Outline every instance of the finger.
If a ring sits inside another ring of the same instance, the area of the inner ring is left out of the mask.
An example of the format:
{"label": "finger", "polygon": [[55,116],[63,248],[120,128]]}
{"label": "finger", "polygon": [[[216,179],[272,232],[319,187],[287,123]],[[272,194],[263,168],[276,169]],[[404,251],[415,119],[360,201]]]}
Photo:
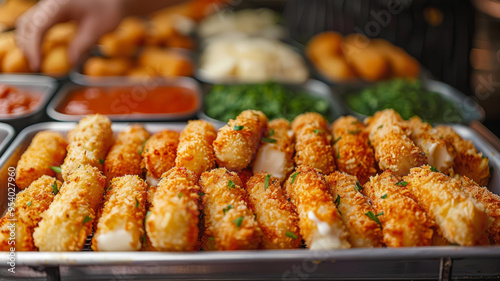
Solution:
{"label": "finger", "polygon": [[82,54],[83,54],[91,48],[105,32],[98,24],[99,20],[92,17],[88,17],[81,21],[79,26],[78,31],[73,40],[69,46],[69,59],[71,64],[76,63]]}

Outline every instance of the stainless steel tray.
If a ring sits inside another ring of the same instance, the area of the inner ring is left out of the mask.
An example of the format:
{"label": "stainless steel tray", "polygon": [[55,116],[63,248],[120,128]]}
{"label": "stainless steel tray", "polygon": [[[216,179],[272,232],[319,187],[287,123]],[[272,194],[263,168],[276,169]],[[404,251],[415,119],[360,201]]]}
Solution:
{"label": "stainless steel tray", "polygon": [[10,142],[13,138],[15,134],[15,132],[12,126],[9,125],[4,123],[0,123],[0,156],[1,156],[3,152],[7,147]]}
{"label": "stainless steel tray", "polygon": [[[402,280],[437,279],[448,280],[467,277],[480,279],[498,278],[500,270],[500,246],[476,247],[466,247],[449,246],[441,247],[355,249],[323,251],[299,250],[272,250],[182,253],[160,252],[16,252],[16,275],[6,271],[9,267],[5,262],[8,258],[8,252],[1,253],[4,262],[0,266],[0,278],[25,280],[29,278],[41,278],[58,276],[66,280],[159,280],[184,278],[209,280],[228,279],[236,279],[327,280],[366,280],[370,279],[385,280]],[[20,156],[36,133],[45,130],[51,130],[65,133],[74,127],[76,123],[57,123],[53,122],[36,124],[27,128],[21,132],[0,160],[0,188],[6,189],[8,167],[15,166]],[[469,128],[461,125],[453,125],[454,129],[463,137],[472,140],[479,151],[483,152],[489,158],[493,173],[489,188],[496,193],[500,193],[500,158],[497,151],[495,151]],[[145,124],[146,129],[153,133],[166,128],[180,131],[186,123],[170,123],[168,124]],[[115,123],[112,128],[116,133],[125,128],[127,123]],[[2,192],[0,199],[4,210],[7,202],[6,192]]]}
{"label": "stainless steel tray", "polygon": [[72,82],[67,83],[59,90],[54,98],[47,107],[47,113],[50,118],[60,121],[78,121],[86,115],[70,115],[57,111],[65,102],[73,90],[86,87],[124,87],[122,86],[136,87],[138,91],[149,90],[155,87],[166,86],[176,86],[190,89],[195,92],[197,100],[197,105],[195,109],[184,113],[145,114],[125,114],[107,115],[112,121],[164,121],[185,120],[195,115],[200,109],[203,103],[203,99],[198,82],[191,78],[185,77],[181,77],[169,79],[156,77],[138,81],[129,80],[124,77],[107,77],[103,78],[88,80],[82,80],[80,84]]}

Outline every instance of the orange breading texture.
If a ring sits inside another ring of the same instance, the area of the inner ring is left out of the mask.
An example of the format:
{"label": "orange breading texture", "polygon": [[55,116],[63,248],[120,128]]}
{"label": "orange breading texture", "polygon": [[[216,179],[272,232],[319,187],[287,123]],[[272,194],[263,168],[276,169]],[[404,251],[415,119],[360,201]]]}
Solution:
{"label": "orange breading texture", "polygon": [[105,183],[105,178],[97,168],[89,165],[81,165],[72,172],[64,183],[48,209],[43,215],[41,220],[33,235],[35,245],[41,251],[81,251],[85,244],[87,236],[92,233],[93,221],[103,196]]}
{"label": "orange breading texture", "polygon": [[156,189],[149,216],[146,221],[146,229],[147,235],[153,247],[158,250],[167,251],[188,251],[199,250],[197,247],[198,233],[198,219],[199,215],[198,202],[199,197],[198,193],[200,189],[197,183],[197,178],[194,173],[185,168],[175,167],[162,175],[162,179],[159,183]]}
{"label": "orange breading texture", "polygon": [[398,113],[392,109],[387,109],[382,111],[378,111],[374,116],[366,119],[367,127],[369,134],[369,139],[374,150],[376,159],[380,170],[390,169],[395,174],[399,176],[407,175],[411,167],[417,167],[426,164],[426,158],[422,151],[409,137],[410,132]]}
{"label": "orange breading texture", "polygon": [[16,219],[15,223],[15,247],[16,251],[36,251],[37,249],[34,244],[33,237],[34,229],[42,219],[41,214],[48,209],[55,196],[53,192],[54,184],[59,189],[62,184],[53,177],[44,175],[33,182],[29,187],[17,194],[15,202],[15,212],[8,211],[0,221],[0,251],[9,251],[14,245],[9,245],[10,229],[6,227],[13,222],[8,219]]}
{"label": "orange breading texture", "polygon": [[485,187],[481,187],[476,183],[472,180],[466,177],[462,177],[461,180],[463,188],[462,190],[469,196],[475,199],[485,207],[487,213],[493,220],[489,227],[487,231],[489,235],[490,243],[496,245],[500,245],[500,196],[497,195],[491,192]]}
{"label": "orange breading texture", "polygon": [[349,241],[353,247],[382,247],[382,231],[379,225],[365,214],[370,211],[374,212],[367,198],[355,189],[357,178],[348,174],[339,172],[335,172],[325,177],[329,190],[349,232]]}
{"label": "orange breading texture", "polygon": [[318,169],[324,174],[328,174],[336,170],[331,142],[332,138],[328,131],[328,123],[319,113],[306,113],[298,116],[292,121],[292,126],[296,139],[295,148],[296,152],[294,160],[296,166],[306,165]]}
{"label": "orange breading texture", "polygon": [[256,153],[263,135],[267,127],[268,119],[262,112],[254,110],[245,110],[238,115],[235,120],[231,119],[225,126],[219,129],[216,140],[213,143],[214,150],[217,162],[220,167],[224,167],[230,170],[239,170],[248,166],[253,159]]}
{"label": "orange breading texture", "polygon": [[[114,177],[104,197],[104,202],[101,209],[96,229],[92,241],[92,249],[95,251],[123,251],[140,250],[142,245],[141,240],[144,235],[144,219],[146,211],[146,192],[147,186],[145,182],[136,175],[127,175],[119,177]],[[129,245],[112,246],[108,245],[109,240],[101,240],[101,236],[110,232],[123,230],[128,233],[130,240]],[[105,245],[100,245],[99,241],[105,242]]]}
{"label": "orange breading texture", "polygon": [[189,122],[180,135],[180,140],[177,151],[177,156],[175,160],[176,167],[184,167],[195,173],[199,177],[202,173],[215,167],[215,157],[212,144],[216,138],[217,132],[212,124],[202,120],[194,120]]}
{"label": "orange breading texture", "polygon": [[43,175],[55,176],[55,172],[50,169],[50,166],[60,166],[66,155],[66,151],[67,143],[60,133],[47,131],[43,131],[36,134],[28,148],[22,155],[17,165],[16,172],[16,183],[19,188],[23,189],[29,186],[34,181]]}
{"label": "orange breading texture", "polygon": [[76,127],[68,133],[68,138],[69,142],[67,155],[61,167],[63,179],[67,180],[70,173],[81,165],[89,165],[97,168],[102,171],[102,166],[101,162],[105,160],[105,157],[109,149],[113,143],[113,133],[111,127],[111,122],[106,116],[98,114],[89,115],[80,120],[80,121]]}
{"label": "orange breading texture", "polygon": [[128,175],[137,175],[142,176],[142,170],[140,166],[141,160],[140,150],[145,141],[149,138],[149,133],[140,125],[133,125],[118,134],[115,144],[111,148],[104,163],[104,175],[106,176],[107,184],[108,186],[113,178]]}
{"label": "orange breading texture", "polygon": [[228,171],[224,168],[218,168],[202,174],[199,182],[201,189],[205,194],[202,198],[202,202],[204,211],[205,229],[205,238],[202,242],[205,250],[230,250],[257,249],[260,245],[262,233],[254,216],[246,201],[247,196],[245,191],[241,186],[242,184],[236,173]]}
{"label": "orange breading texture", "polygon": [[266,173],[258,173],[248,180],[246,189],[248,194],[249,206],[256,215],[257,220],[263,233],[263,243],[262,245],[264,249],[286,249],[299,248],[301,244],[301,240],[300,231],[298,225],[298,217],[294,210],[290,202],[288,202],[282,191],[279,179],[272,176]]}
{"label": "orange breading texture", "polygon": [[352,116],[345,116],[337,119],[332,125],[331,129],[334,142],[333,148],[334,150],[334,155],[337,155],[336,163],[338,170],[357,177],[362,185],[363,184],[370,179],[368,178],[377,172],[374,153],[368,142],[368,135],[362,122]]}
{"label": "orange breading texture", "polygon": [[369,197],[375,210],[375,214],[382,214],[378,218],[382,225],[383,233],[383,242],[389,247],[399,247],[426,246],[430,245],[433,234],[432,228],[435,224],[415,201],[409,191],[404,185],[399,177],[393,174],[389,169],[381,174],[371,177],[369,182],[364,185],[363,193]]}
{"label": "orange breading texture", "polygon": [[147,170],[147,176],[156,178],[157,179],[164,173],[174,167],[178,144],[179,144],[179,133],[174,131],[164,130],[154,134],[147,140],[142,153],[142,158],[141,167]]}
{"label": "orange breading texture", "polygon": [[482,151],[478,153],[471,141],[462,139],[450,126],[438,125],[435,128],[439,137],[450,143],[454,148],[457,154],[454,160],[453,168],[455,173],[466,176],[473,180],[481,186],[487,186],[490,178],[489,161],[487,157],[483,157]]}
{"label": "orange breading texture", "polygon": [[307,166],[298,166],[295,171],[287,180],[284,186],[287,194],[290,199],[299,218],[300,233],[306,243],[306,246],[311,249],[326,249],[349,248],[348,233],[344,225],[341,217],[333,202],[333,198],[328,192],[325,180],[318,170]]}

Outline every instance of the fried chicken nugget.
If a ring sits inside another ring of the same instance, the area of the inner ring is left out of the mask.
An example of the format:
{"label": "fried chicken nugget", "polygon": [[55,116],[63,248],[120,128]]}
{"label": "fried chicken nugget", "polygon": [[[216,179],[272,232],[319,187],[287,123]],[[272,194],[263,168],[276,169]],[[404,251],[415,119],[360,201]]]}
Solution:
{"label": "fried chicken nugget", "polygon": [[243,250],[256,249],[260,246],[262,232],[254,216],[246,201],[246,191],[241,187],[242,183],[236,173],[231,172],[224,168],[218,168],[202,174],[199,182],[201,189],[204,194],[202,198],[202,203],[204,211],[205,229],[205,239],[202,241],[204,250]]}
{"label": "fried chicken nugget", "polygon": [[334,151],[334,155],[337,155],[336,163],[339,171],[356,176],[359,180],[361,184],[364,184],[369,178],[377,172],[373,149],[370,146],[368,140],[368,135],[362,122],[352,116],[345,116],[337,119],[332,125],[331,131],[334,141],[333,149]]}
{"label": "fried chicken nugget", "polygon": [[161,175],[171,169],[175,164],[177,149],[179,142],[179,133],[174,131],[164,130],[152,135],[146,142],[141,155],[142,156],[141,167],[146,170],[146,179],[149,185],[156,186]]}
{"label": "fried chicken nugget", "polygon": [[288,249],[299,248],[302,241],[298,224],[299,219],[290,202],[288,202],[282,191],[279,179],[267,173],[258,173],[249,179],[246,184],[246,188],[248,195],[248,205],[256,215],[256,219],[263,233],[263,241],[262,245],[264,249]]}
{"label": "fried chicken nugget", "polygon": [[285,119],[281,118],[270,121],[268,125],[268,130],[265,138],[263,138],[255,159],[252,165],[253,173],[262,172],[270,173],[273,177],[277,177],[282,183],[294,169],[294,163],[293,159],[294,149],[293,130],[292,132],[289,122]]}
{"label": "fried chicken nugget", "polygon": [[440,231],[445,238],[451,242],[464,246],[470,246],[484,243],[486,231],[489,224],[489,218],[483,206],[478,204],[464,193],[460,181],[449,177],[439,172],[435,171],[429,166],[412,168],[409,175],[405,177],[403,183],[407,182],[406,188],[412,192],[418,203],[435,221]]}
{"label": "fried chicken nugget", "polygon": [[417,78],[420,72],[420,65],[418,61],[407,53],[402,48],[398,47],[383,39],[374,39],[370,41],[370,46],[374,48],[385,56],[388,60],[390,64],[392,75],[396,77]]}
{"label": "fried chicken nugget", "polygon": [[218,132],[216,140],[213,143],[216,160],[220,167],[224,167],[230,170],[239,170],[248,166],[251,162],[256,153],[262,137],[267,127],[268,119],[262,112],[254,110],[245,110],[238,115],[235,120],[229,120],[228,124],[221,128]]}
{"label": "fried chicken nugget", "polygon": [[335,172],[325,177],[328,188],[340,213],[349,233],[349,241],[353,247],[382,247],[382,231],[379,225],[368,217],[365,213],[374,212],[372,207],[365,196],[356,190],[357,185],[359,185],[357,178],[354,176],[339,172]]}
{"label": "fried chicken nugget", "polygon": [[[37,249],[34,244],[33,239],[33,235],[34,229],[42,219],[41,214],[48,209],[55,196],[53,191],[57,190],[61,187],[62,183],[53,177],[44,175],[31,183],[29,187],[17,194],[15,204],[14,212],[11,212],[10,202],[9,208],[6,214],[0,221],[0,251],[10,251],[10,247],[15,247],[16,251],[36,251]],[[9,226],[14,218],[15,220],[15,240],[9,240],[11,233]]]}
{"label": "fried chicken nugget", "polygon": [[142,147],[150,135],[144,128],[143,126],[136,124],[128,127],[118,134],[115,143],[111,148],[104,162],[104,174],[106,177],[107,187],[114,177],[121,177],[127,175],[135,175],[142,176],[141,161],[141,154]]}
{"label": "fried chicken nugget", "polygon": [[306,165],[319,170],[324,174],[328,174],[336,170],[331,142],[332,139],[328,131],[328,123],[319,113],[304,113],[295,118],[292,123],[292,127],[296,139],[295,148],[296,152],[294,160],[297,166]]}
{"label": "fried chicken nugget", "polygon": [[193,172],[198,177],[204,172],[210,170],[215,167],[215,157],[213,147],[212,145],[217,136],[217,132],[211,123],[201,120],[193,120],[188,122],[187,126],[183,130],[180,135],[180,139],[177,151],[177,156],[175,160],[175,165],[178,167],[184,167]]}
{"label": "fried chicken nugget", "polygon": [[44,213],[38,226],[34,231],[33,237],[35,245],[41,251],[81,251],[85,244],[87,237],[92,233],[92,229],[95,217],[103,196],[105,183],[105,178],[97,168],[86,164],[78,167],[70,173],[51,205]]}
{"label": "fried chicken nugget", "polygon": [[80,121],[76,127],[68,133],[68,138],[69,142],[67,155],[61,167],[63,179],[67,180],[70,173],[80,165],[89,165],[95,167],[101,170],[107,153],[113,142],[113,132],[111,128],[111,122],[106,116],[98,114],[89,115],[80,120]]}
{"label": "fried chicken nugget", "polygon": [[456,156],[454,160],[453,167],[455,173],[466,176],[473,180],[481,186],[487,186],[490,178],[489,161],[487,157],[483,157],[482,151],[478,153],[471,141],[462,139],[450,126],[440,125],[435,127],[438,136],[452,145],[456,152]]}
{"label": "fried chicken nugget", "polygon": [[405,187],[405,183],[397,176],[393,174],[389,169],[381,174],[371,177],[369,182],[364,185],[363,193],[369,197],[372,203],[375,213],[370,214],[375,221],[378,219],[382,226],[383,238],[383,242],[389,247],[401,247],[424,246],[430,245],[433,234],[432,228],[434,223],[412,197],[409,190]]}
{"label": "fried chicken nugget", "polygon": [[101,209],[95,233],[92,239],[92,249],[95,251],[137,251],[141,249],[142,245],[141,241],[145,233],[144,226],[144,219],[146,212],[146,192],[147,186],[145,182],[136,175],[125,175],[125,176],[113,178],[109,187],[104,197],[104,202]]}
{"label": "fried chicken nugget", "polygon": [[426,163],[426,158],[423,152],[410,138],[410,131],[397,112],[392,109],[378,111],[373,117],[368,117],[365,121],[369,135],[369,139],[374,150],[376,159],[378,163],[380,170],[390,169],[394,173],[399,176],[403,176],[409,173],[410,168],[420,166]]}
{"label": "fried chicken nugget", "polygon": [[313,250],[322,249],[327,249],[350,248],[351,245],[348,241],[348,233],[340,215],[333,202],[333,197],[329,194],[324,177],[315,169],[308,166],[298,166],[295,171],[287,180],[284,187],[299,217],[300,234],[304,239],[308,248]]}
{"label": "fried chicken nugget", "polygon": [[23,189],[29,186],[34,181],[43,175],[55,176],[55,172],[49,168],[52,166],[60,166],[66,155],[66,148],[68,144],[64,138],[60,133],[47,131],[43,131],[36,134],[28,147],[21,157],[16,168],[16,183],[19,188]]}
{"label": "fried chicken nugget", "polygon": [[362,78],[368,81],[377,81],[390,76],[390,63],[387,57],[379,50],[369,43],[369,39],[363,35],[358,33],[354,33],[345,37],[342,46],[343,53],[347,61],[358,74]]}
{"label": "fried chicken nugget", "polygon": [[156,189],[149,216],[146,221],[146,229],[147,235],[152,244],[155,249],[165,251],[191,251],[198,250],[197,245],[198,235],[199,231],[198,227],[199,213],[198,204],[200,187],[197,184],[197,176],[192,172],[185,168],[179,167],[175,167],[162,175],[162,179],[159,183]]}

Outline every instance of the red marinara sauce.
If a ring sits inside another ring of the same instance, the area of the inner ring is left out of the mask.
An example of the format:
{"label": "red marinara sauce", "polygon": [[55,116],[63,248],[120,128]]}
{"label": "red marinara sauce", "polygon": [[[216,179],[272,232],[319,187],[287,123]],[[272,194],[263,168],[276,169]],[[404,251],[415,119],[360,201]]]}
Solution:
{"label": "red marinara sauce", "polygon": [[5,117],[16,116],[28,113],[33,111],[39,104],[41,95],[25,90],[12,87],[8,85],[0,85],[0,117]]}
{"label": "red marinara sauce", "polygon": [[78,89],[69,94],[69,97],[66,102],[58,111],[70,115],[84,115],[98,113],[108,115],[152,114],[170,114],[191,112],[198,107],[199,100],[195,92],[188,88],[172,86],[164,86],[147,89],[145,87],[138,86],[134,87],[89,87]]}

